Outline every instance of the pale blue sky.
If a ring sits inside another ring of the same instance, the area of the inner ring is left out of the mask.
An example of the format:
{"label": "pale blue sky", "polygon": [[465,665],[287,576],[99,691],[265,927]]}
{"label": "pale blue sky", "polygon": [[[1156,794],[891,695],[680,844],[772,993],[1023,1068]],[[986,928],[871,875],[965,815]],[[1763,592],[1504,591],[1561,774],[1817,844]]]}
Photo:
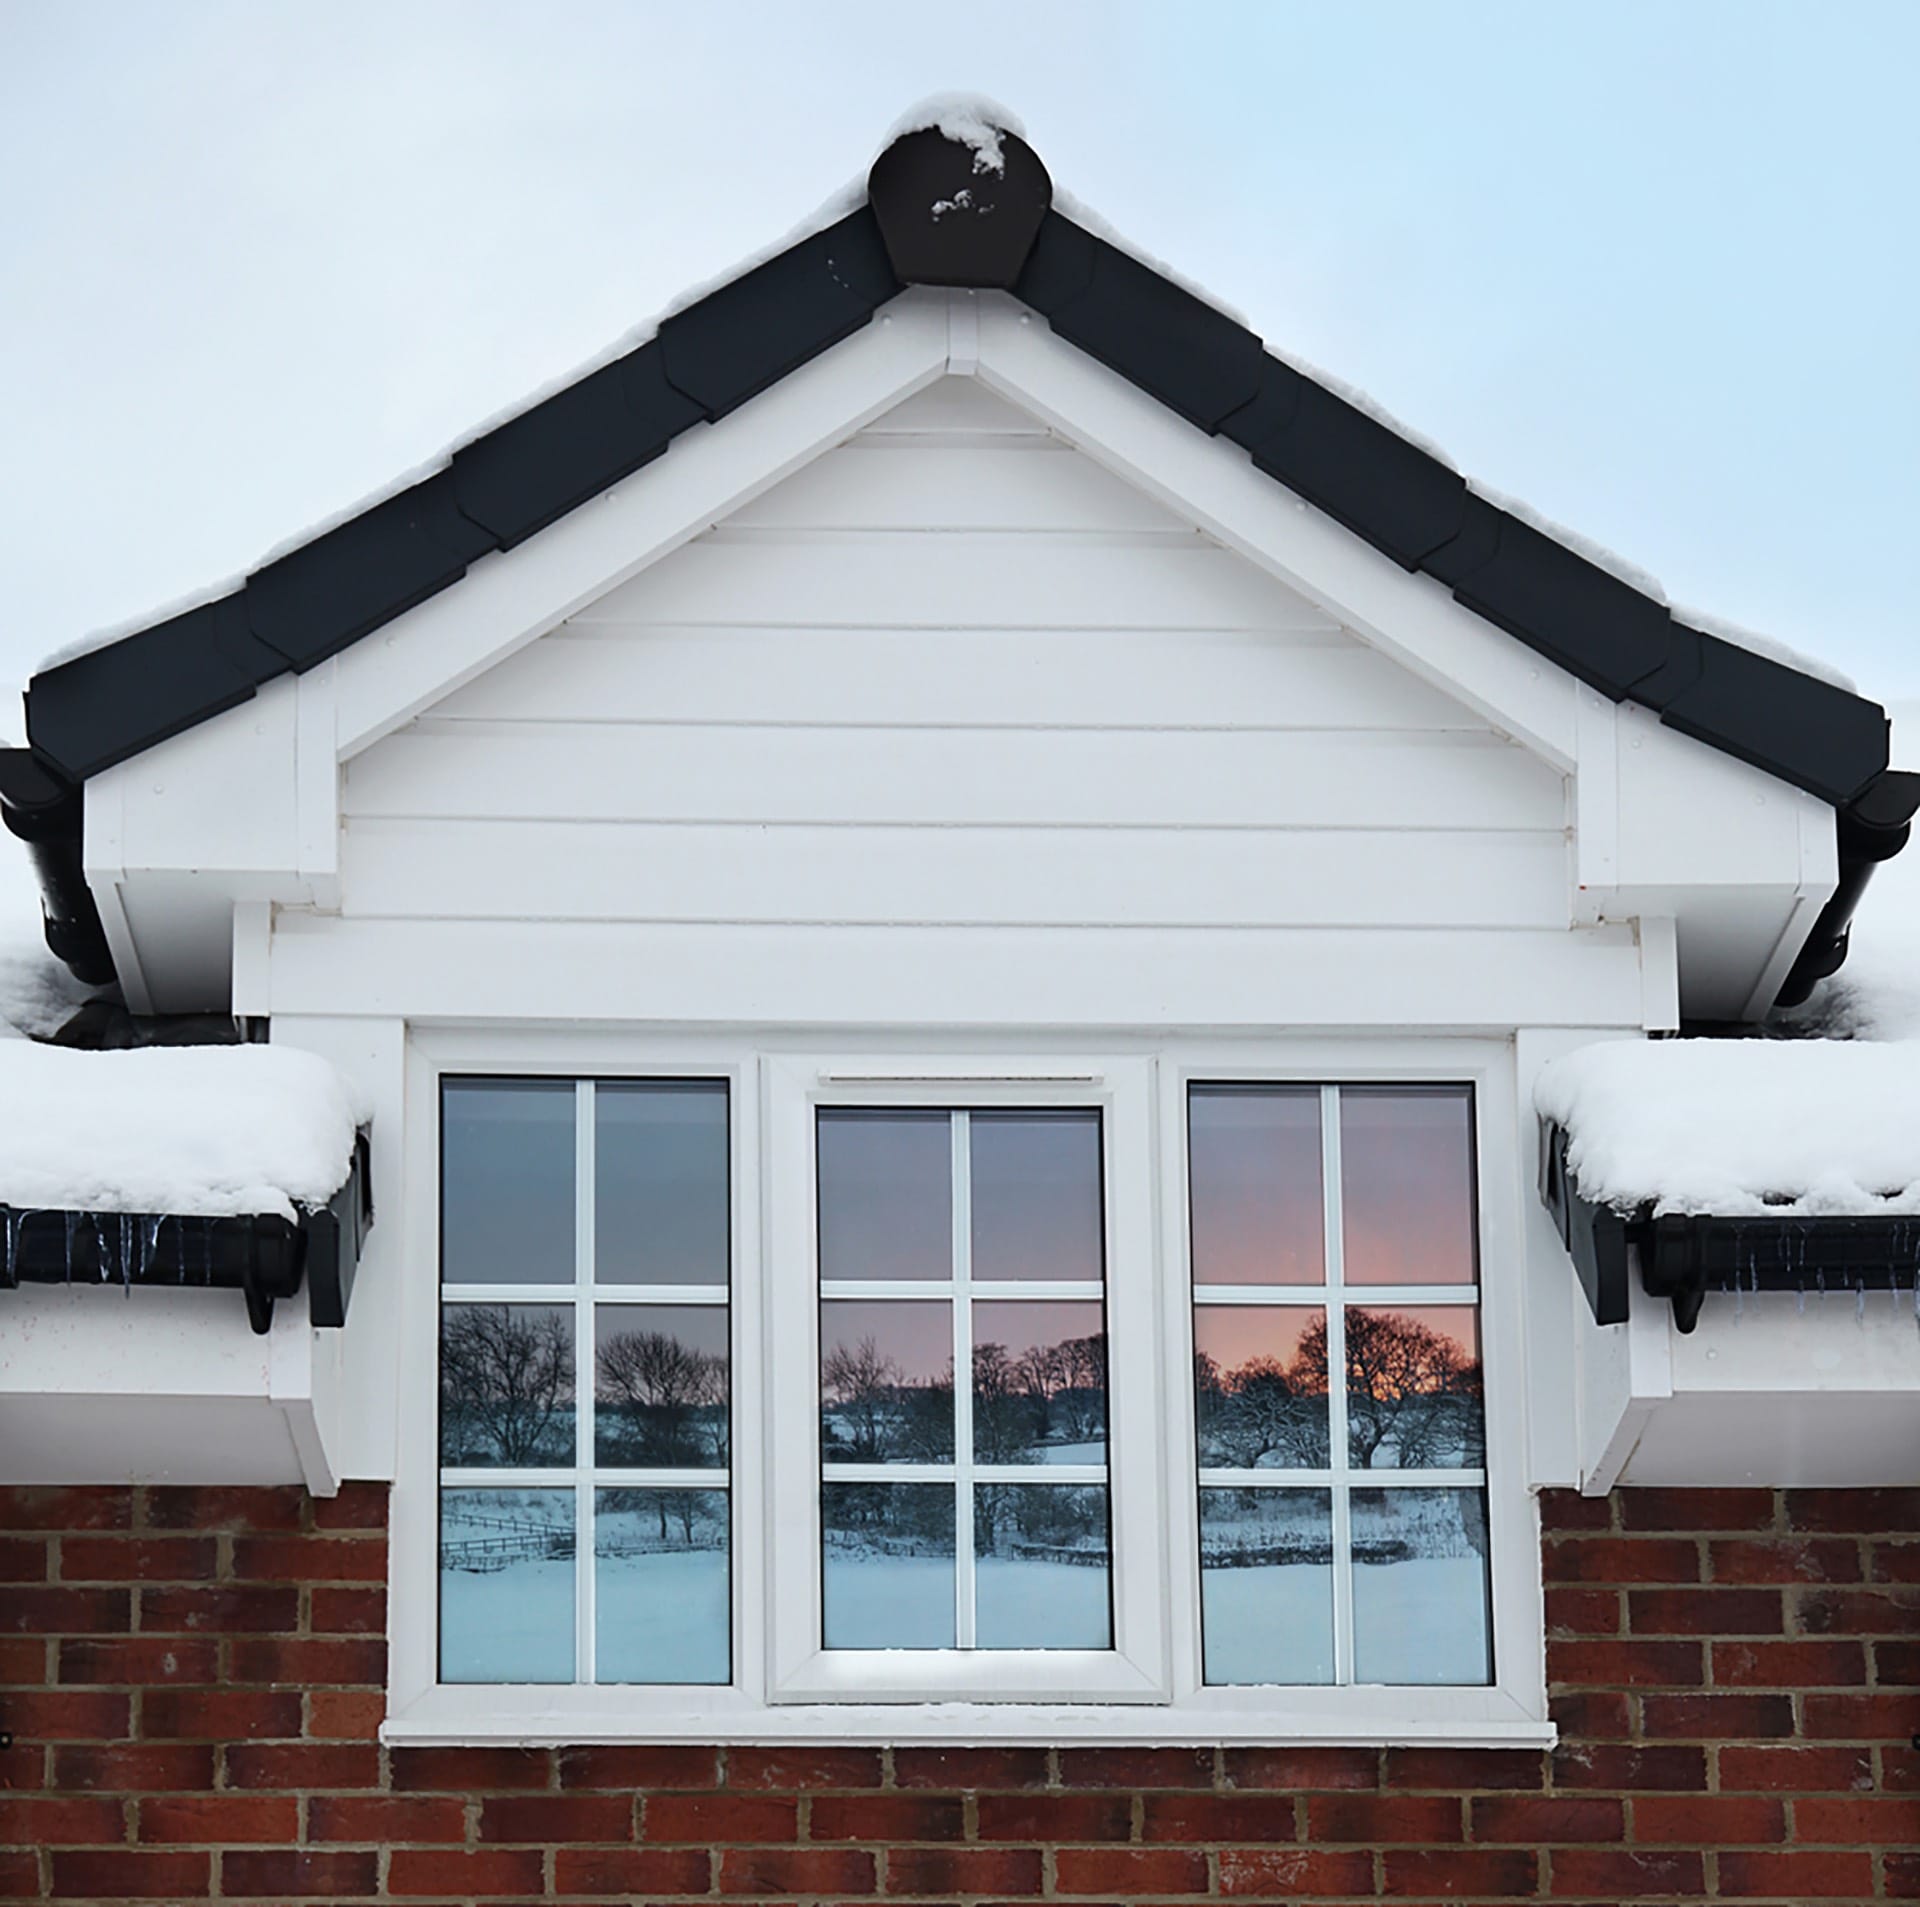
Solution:
{"label": "pale blue sky", "polygon": [[1472,472],[1656,571],[1673,594],[1826,655],[1879,695],[1920,693],[1913,553],[1920,541],[1920,374],[1917,369],[1920,4],[1604,0],[1605,4],[1123,4],[638,4],[236,4],[0,0],[0,735],[19,732],[13,687],[47,648],[248,565],[265,547],[386,478],[793,223],[864,164],[893,117],[931,90],[985,90],[1019,112],[1059,181],[1241,312],[1268,338],[1367,388]]}

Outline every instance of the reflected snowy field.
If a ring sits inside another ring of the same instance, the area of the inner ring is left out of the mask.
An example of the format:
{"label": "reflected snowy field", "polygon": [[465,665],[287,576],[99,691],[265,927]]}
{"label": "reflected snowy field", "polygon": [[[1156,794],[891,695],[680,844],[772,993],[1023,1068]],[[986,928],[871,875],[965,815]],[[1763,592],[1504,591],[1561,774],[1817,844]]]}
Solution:
{"label": "reflected snowy field", "polygon": [[[954,1646],[954,1563],[951,1557],[885,1555],[830,1547],[824,1561],[825,1641],[832,1648],[950,1648]],[[1110,1646],[1109,1577],[1105,1567],[984,1557],[976,1563],[977,1642],[981,1648],[1106,1648]]]}

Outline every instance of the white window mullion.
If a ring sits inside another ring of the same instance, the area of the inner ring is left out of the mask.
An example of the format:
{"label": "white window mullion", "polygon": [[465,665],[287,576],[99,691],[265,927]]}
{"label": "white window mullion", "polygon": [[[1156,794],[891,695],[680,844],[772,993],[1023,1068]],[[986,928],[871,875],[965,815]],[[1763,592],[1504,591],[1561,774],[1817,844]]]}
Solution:
{"label": "white window mullion", "polygon": [[970,1115],[964,1110],[951,1115],[952,1165],[954,1352],[954,1406],[956,1543],[955,1558],[956,1646],[965,1650],[976,1646],[975,1597],[973,1431],[971,1364],[973,1325],[971,1314],[971,1204]]}
{"label": "white window mullion", "polygon": [[594,1081],[576,1081],[575,1264],[575,1383],[576,1439],[574,1495],[576,1523],[575,1565],[576,1682],[591,1685],[596,1679],[596,1624],[594,1548],[594,1328],[596,1109]]}
{"label": "white window mullion", "polygon": [[1321,1087],[1321,1127],[1323,1162],[1323,1222],[1326,1262],[1329,1451],[1333,1585],[1334,1681],[1341,1686],[1353,1682],[1354,1595],[1349,1478],[1349,1442],[1345,1363],[1343,1225],[1341,1188],[1339,1088]]}

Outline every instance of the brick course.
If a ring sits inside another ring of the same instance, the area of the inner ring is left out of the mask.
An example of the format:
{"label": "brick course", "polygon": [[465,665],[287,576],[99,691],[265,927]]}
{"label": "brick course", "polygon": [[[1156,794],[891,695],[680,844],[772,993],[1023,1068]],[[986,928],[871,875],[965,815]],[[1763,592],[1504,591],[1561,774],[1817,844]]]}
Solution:
{"label": "brick course", "polygon": [[1601,1502],[1553,1492],[1541,1501],[1556,1751],[1278,1747],[1209,1749],[780,1747],[381,1748],[386,1497],[364,1484],[323,1503],[292,1489],[0,1489],[0,1721],[17,1739],[0,1758],[0,1900],[227,1902],[685,1899],[1266,1900],[1885,1900],[1920,1895],[1920,1491],[1623,1491]]}

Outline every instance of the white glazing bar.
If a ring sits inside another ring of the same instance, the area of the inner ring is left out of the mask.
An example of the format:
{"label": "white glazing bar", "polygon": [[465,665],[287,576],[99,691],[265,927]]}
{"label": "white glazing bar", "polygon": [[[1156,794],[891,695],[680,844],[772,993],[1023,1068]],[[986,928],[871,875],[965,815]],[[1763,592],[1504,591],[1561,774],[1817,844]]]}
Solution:
{"label": "white glazing bar", "polygon": [[[1336,1479],[1333,1469],[1256,1469],[1202,1468],[1198,1475],[1202,1486],[1242,1488],[1329,1488]],[[1348,1481],[1364,1481],[1364,1487],[1401,1488],[1459,1488],[1484,1486],[1486,1471],[1474,1467],[1403,1472],[1391,1469],[1349,1473]]]}
{"label": "white glazing bar", "polygon": [[842,1280],[821,1281],[820,1295],[823,1300],[909,1299],[949,1300],[955,1288],[950,1279],[926,1280],[898,1279]]}
{"label": "white glazing bar", "polygon": [[655,1468],[624,1468],[604,1466],[595,1470],[592,1477],[596,1487],[724,1491],[731,1486],[730,1472],[722,1470]]}
{"label": "white glazing bar", "polygon": [[953,1399],[954,1403],[956,1552],[955,1556],[956,1647],[972,1649],[976,1636],[974,1567],[972,1338],[971,1297],[971,1201],[970,1116],[963,1110],[951,1114],[952,1166],[954,1353]]}
{"label": "white glazing bar", "polygon": [[[1328,1303],[1329,1293],[1325,1285],[1203,1284],[1194,1286],[1194,1301],[1204,1304],[1281,1305],[1319,1306]],[[1346,1288],[1349,1302],[1397,1306],[1478,1305],[1478,1285],[1352,1285]]]}
{"label": "white glazing bar", "polygon": [[469,1303],[566,1305],[572,1303],[578,1291],[577,1266],[570,1268],[566,1280],[543,1283],[525,1282],[490,1284],[461,1283],[443,1285],[441,1295],[445,1302]]}
{"label": "white glazing bar", "polygon": [[708,1284],[694,1285],[617,1285],[601,1284],[591,1287],[589,1295],[594,1302],[605,1305],[623,1305],[725,1306],[729,1301],[729,1287]]}
{"label": "white glazing bar", "polygon": [[[827,1481],[853,1483],[956,1482],[956,1466],[924,1463],[876,1464],[829,1462],[823,1465],[823,1475]],[[1105,1485],[1109,1475],[1104,1465],[980,1465],[971,1469],[973,1480],[999,1483]]]}
{"label": "white glazing bar", "polygon": [[[1104,1301],[1104,1282],[1083,1280],[983,1280],[969,1282],[968,1293],[975,1301]],[[900,1299],[945,1299],[954,1295],[957,1286],[950,1280],[875,1279],[822,1281],[820,1297],[831,1300]]]}
{"label": "white glazing bar", "polygon": [[1342,1686],[1352,1683],[1354,1656],[1354,1595],[1350,1498],[1347,1480],[1349,1451],[1343,1298],[1344,1270],[1340,1154],[1339,1088],[1321,1087],[1321,1118],[1323,1161],[1323,1223],[1327,1266],[1326,1302],[1333,1581],[1334,1682]]}
{"label": "white glazing bar", "polygon": [[594,1310],[592,1300],[595,1258],[595,1083],[589,1079],[576,1082],[575,1263],[575,1406],[576,1412],[575,1567],[576,1682],[591,1685],[595,1679],[595,1608],[593,1444]]}

